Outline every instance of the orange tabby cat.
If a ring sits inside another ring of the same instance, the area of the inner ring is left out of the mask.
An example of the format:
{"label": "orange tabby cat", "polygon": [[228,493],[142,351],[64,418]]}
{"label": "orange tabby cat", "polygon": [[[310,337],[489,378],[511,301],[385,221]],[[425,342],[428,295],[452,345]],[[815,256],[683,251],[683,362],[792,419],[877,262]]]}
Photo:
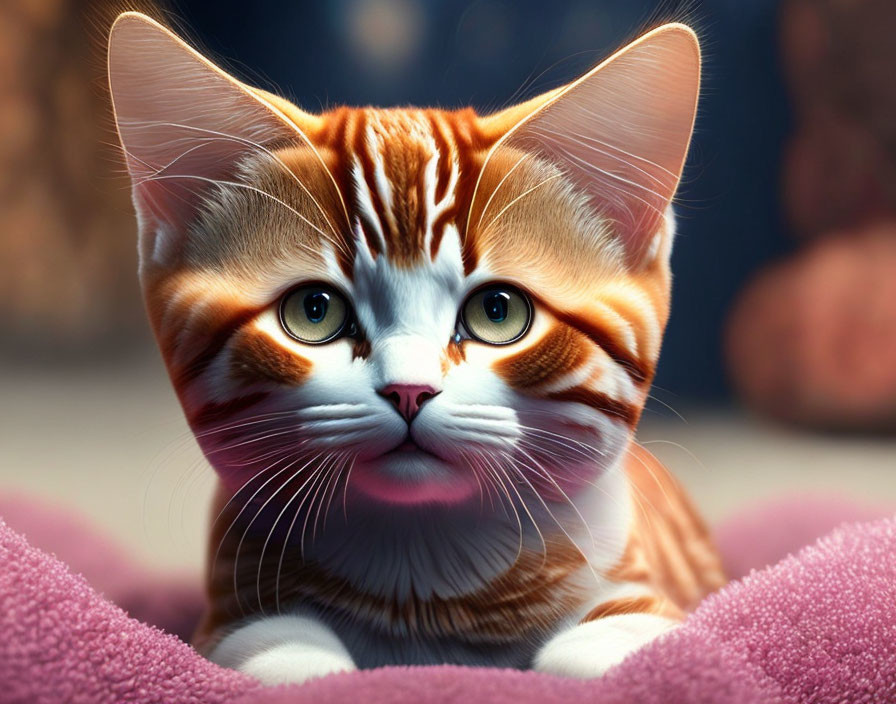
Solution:
{"label": "orange tabby cat", "polygon": [[674,480],[632,439],[654,371],[668,313],[674,196],[692,130],[699,80],[699,49],[692,31],[678,24],[652,31],[571,84],[488,117],[468,110],[341,108],[319,115],[305,113],[281,98],[239,83],[146,16],[127,12],[116,21],[110,38],[109,71],[117,123],[130,171],[140,230],[140,275],[150,319],[190,425],[220,480],[208,571],[209,608],[195,642],[213,660],[272,682],[298,682],[330,672],[390,664],[450,663],[518,667],[576,676],[595,676],[670,628],[724,578],[705,529]]}

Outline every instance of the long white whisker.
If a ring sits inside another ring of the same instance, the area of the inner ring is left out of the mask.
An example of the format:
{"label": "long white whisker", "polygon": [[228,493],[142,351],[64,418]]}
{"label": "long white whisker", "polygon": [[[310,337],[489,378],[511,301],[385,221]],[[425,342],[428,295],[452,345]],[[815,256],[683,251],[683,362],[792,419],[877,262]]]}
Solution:
{"label": "long white whisker", "polygon": [[195,434],[196,439],[209,436],[223,432],[253,425],[275,421],[284,416],[288,416],[295,415],[295,411],[282,411],[273,413],[261,414],[247,417],[231,423],[222,424],[201,432]]}
{"label": "long white whisker", "polygon": [[[263,152],[276,161],[281,168],[302,188],[317,208],[329,227],[334,238],[338,237],[336,229],[318,200],[310,190],[276,153],[264,146],[248,139],[209,129],[178,123],[155,121],[129,121],[125,120],[121,122],[142,130],[162,126],[167,126],[214,135],[214,138],[194,138],[194,141],[201,141],[228,140],[248,145]],[[156,171],[154,175],[161,173],[194,149],[205,145],[198,145],[196,147],[187,151]],[[337,239],[327,238],[330,242],[345,251],[343,244]],[[351,226],[347,219],[346,224]]]}
{"label": "long white whisker", "polygon": [[[339,468],[336,472],[333,472],[333,481],[327,498],[322,523],[323,528],[326,528],[330,509],[340,480],[345,470],[346,466],[353,465],[355,461],[356,457],[350,453],[346,452]],[[316,535],[317,521],[316,517],[312,539],[312,543]]]}
{"label": "long white whisker", "polygon": [[[261,484],[244,504],[223,535],[220,541],[212,563],[213,571],[218,559],[222,547],[227,536],[246,510],[252,503],[262,490],[279,476],[297,463],[300,460],[297,458],[279,470]],[[255,475],[248,481],[232,496],[221,510],[213,523],[213,528],[215,527],[242,489],[257,477],[276,467],[276,465],[290,458],[288,455],[279,459],[263,470]]]}
{"label": "long white whisker", "polygon": [[588,557],[581,549],[576,542],[569,534],[563,525],[551,510],[540,494],[525,474],[525,472],[520,469],[516,460],[510,456],[506,458],[513,464],[517,476],[528,485],[532,492],[554,522],[570,543],[583,557],[587,566],[596,580],[599,580],[598,576],[591,563]]}
{"label": "long white whisker", "polygon": [[[293,529],[303,506],[310,496],[311,490],[309,489],[300,500],[294,512],[282,544],[275,579],[275,603],[278,613],[280,612],[280,587],[282,568]],[[277,523],[289,506],[311,482],[312,486],[317,483],[318,479],[325,475],[325,469],[328,462],[334,457],[334,453],[327,453],[307,480],[303,483],[286,504],[278,517]],[[300,553],[302,561],[304,561],[304,552],[300,541]],[[260,594],[260,573],[259,571],[257,587]],[[263,554],[270,539],[270,534],[261,553]]]}
{"label": "long white whisker", "polygon": [[[529,453],[521,447],[517,449],[538,468],[537,473],[544,479],[551,483],[573,510],[581,522],[591,540],[592,545],[594,545],[594,538],[590,526],[578,508],[573,501],[554,478],[548,470]],[[583,554],[587,560],[589,559]]]}
{"label": "long white whisker", "polygon": [[310,501],[304,519],[299,543],[301,556],[304,561],[305,557],[305,537],[312,511],[319,495],[325,483],[336,464],[340,460],[342,453],[331,453],[326,463],[321,464],[320,481],[315,483],[313,495],[310,496]]}
{"label": "long white whisker", "polygon": [[[261,584],[262,566],[267,548],[273,536],[275,528],[292,503],[303,491],[308,484],[315,481],[320,476],[322,464],[327,461],[328,455],[316,468],[312,470],[311,474],[293,494],[287,501],[275,520],[262,548],[258,571],[256,577],[256,591],[260,603],[261,600]],[[304,502],[307,497],[307,492],[297,506],[282,544],[281,553],[275,578],[275,608],[280,614],[279,584],[283,561],[290,537],[292,528]]]}
{"label": "long white whisker", "polygon": [[517,162],[507,171],[493,190],[486,202],[480,214],[477,224],[477,229],[481,229],[482,221],[492,202],[499,190],[501,189],[505,182],[512,174],[527,158],[531,158],[531,154],[523,154]]}
{"label": "long white whisker", "polygon": [[[519,540],[517,553],[515,559],[515,563],[522,553],[524,542],[524,533],[521,518],[511,495],[507,484],[510,484],[514,491],[520,499],[521,504],[532,522],[536,531],[541,535],[540,531],[533,517],[529,512],[524,501],[510,481],[506,473],[489,458],[482,454],[481,457],[486,466],[491,467],[491,475],[496,483],[500,486],[507,501],[513,512],[518,529]],[[542,536],[542,543],[546,553],[546,546]],[[508,480],[506,485],[504,479]]]}
{"label": "long white whisker", "polygon": [[[241,537],[236,550],[234,565],[234,588],[238,596],[238,581],[239,571],[238,567],[241,549],[248,534],[253,524],[265,509],[284,488],[313,462],[315,458],[313,457],[295,472],[275,490],[273,494],[265,500],[252,519],[247,525]],[[259,570],[263,562],[263,551],[259,563]],[[276,527],[276,520],[271,528],[272,532]],[[296,462],[300,461],[297,458]]]}
{"label": "long white whisker", "polygon": [[[139,185],[152,181],[161,181],[183,179],[200,181],[216,185],[244,189],[255,193],[271,200],[287,209],[325,239],[329,241],[329,236],[297,210],[282,200],[262,189],[251,185],[234,181],[228,181],[191,174],[166,174],[146,178],[134,184]],[[315,255],[319,254],[318,250],[302,242],[298,242],[294,244]]]}
{"label": "long white whisker", "polygon": [[306,521],[310,516],[310,512],[316,501],[315,516],[311,524],[312,530],[311,544],[313,545],[316,539],[319,519],[325,503],[327,494],[335,484],[339,476],[340,469],[344,467],[347,456],[347,452],[341,452],[336,454],[335,458],[327,470],[327,475],[317,489],[310,505]]}
{"label": "long white whisker", "polygon": [[263,431],[261,435],[249,438],[232,444],[214,448],[208,451],[206,455],[213,455],[260,442],[263,442],[278,437],[297,434],[298,429],[294,426],[285,429],[272,431]]}
{"label": "long white whisker", "polygon": [[487,229],[493,226],[496,221],[511,207],[525,197],[529,195],[539,188],[550,182],[562,176],[562,174],[554,174],[528,189],[518,196],[517,196],[506,205],[492,218],[484,229]]}
{"label": "long white whisker", "polygon": [[[499,476],[503,476],[507,480],[506,486],[513,490],[520,502],[520,504],[538,535],[542,545],[542,549],[543,565],[547,559],[547,544],[543,534],[534,516],[531,512],[525,500],[503,466],[496,462],[492,465],[497,471]],[[507,459],[512,459],[502,451],[501,455]]]}
{"label": "long white whisker", "polygon": [[480,514],[484,514],[485,508],[486,493],[487,492],[491,510],[494,510],[494,503],[492,499],[490,489],[483,482],[483,478],[481,468],[475,458],[466,451],[461,450],[459,454],[470,470],[473,474],[479,488],[480,502]]}

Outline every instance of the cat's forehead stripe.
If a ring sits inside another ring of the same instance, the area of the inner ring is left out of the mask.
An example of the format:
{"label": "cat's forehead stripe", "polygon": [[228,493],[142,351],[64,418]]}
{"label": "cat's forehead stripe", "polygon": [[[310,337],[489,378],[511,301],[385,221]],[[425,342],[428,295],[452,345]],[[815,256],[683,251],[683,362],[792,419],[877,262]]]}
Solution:
{"label": "cat's forehead stripe", "polygon": [[332,168],[339,171],[335,179],[342,189],[354,230],[351,235],[363,237],[369,250],[374,256],[385,255],[397,266],[408,267],[436,257],[447,227],[455,226],[464,243],[464,253],[474,251],[465,240],[466,213],[469,209],[479,168],[490,143],[476,132],[473,111],[447,112],[428,110],[342,110],[333,115],[342,127],[318,135],[324,149],[339,153]]}

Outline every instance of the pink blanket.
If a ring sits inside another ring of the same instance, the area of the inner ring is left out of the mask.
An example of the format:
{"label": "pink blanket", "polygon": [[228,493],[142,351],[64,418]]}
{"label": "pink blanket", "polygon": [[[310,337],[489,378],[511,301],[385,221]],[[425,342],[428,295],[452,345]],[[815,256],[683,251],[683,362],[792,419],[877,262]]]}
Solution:
{"label": "pink blanket", "polygon": [[[0,702],[110,702],[325,704],[357,700],[372,704],[479,702],[519,704],[579,701],[583,702],[664,704],[714,702],[749,704],[764,702],[863,703],[896,701],[896,519],[887,519],[842,527],[797,554],[737,581],[709,599],[675,632],[631,657],[601,680],[564,680],[534,673],[451,667],[391,668],[328,677],[299,687],[262,688],[246,676],[211,665],[175,636],[128,616],[113,600],[141,618],[183,632],[196,613],[199,592],[179,579],[150,575],[127,560],[112,544],[74,519],[18,498],[0,502],[0,514],[88,577],[77,576],[64,562],[30,545],[23,536],[0,520]],[[802,500],[771,505],[728,522],[719,535],[728,563],[738,575],[746,568],[745,554],[758,568],[845,519],[867,519],[872,513],[837,502]]]}

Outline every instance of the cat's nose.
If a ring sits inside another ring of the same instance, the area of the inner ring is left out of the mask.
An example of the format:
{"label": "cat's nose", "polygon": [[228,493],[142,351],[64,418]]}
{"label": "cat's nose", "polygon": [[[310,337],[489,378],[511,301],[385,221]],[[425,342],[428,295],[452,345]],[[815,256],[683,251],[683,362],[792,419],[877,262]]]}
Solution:
{"label": "cat's nose", "polygon": [[426,384],[406,384],[397,383],[388,385],[377,391],[380,395],[387,399],[406,420],[410,423],[417,414],[424,403],[438,394],[440,390]]}

